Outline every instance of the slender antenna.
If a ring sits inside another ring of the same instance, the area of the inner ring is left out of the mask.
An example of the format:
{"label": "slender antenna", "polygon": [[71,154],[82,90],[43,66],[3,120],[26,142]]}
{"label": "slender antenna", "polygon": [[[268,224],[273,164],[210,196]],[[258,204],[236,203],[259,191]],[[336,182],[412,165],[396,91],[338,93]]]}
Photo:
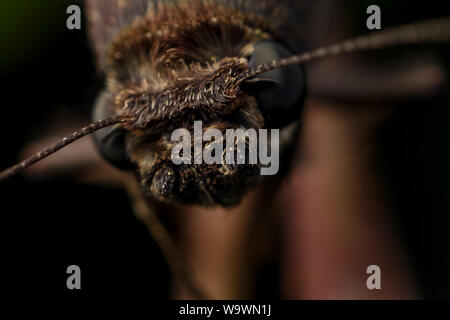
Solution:
{"label": "slender antenna", "polygon": [[425,20],[420,22],[389,28],[385,30],[366,35],[361,36],[333,45],[317,49],[313,51],[274,61],[254,67],[242,73],[240,80],[244,81],[257,75],[271,70],[280,68],[295,64],[300,64],[315,60],[336,56],[346,53],[351,53],[361,51],[381,49],[403,45],[450,42],[450,17]]}
{"label": "slender antenna", "polygon": [[92,123],[78,131],[60,140],[52,145],[41,151],[35,154],[23,161],[11,167],[0,172],[0,181],[6,180],[8,178],[16,174],[35,163],[40,161],[77,140],[83,137],[101,129],[118,123],[122,123],[127,121],[127,116],[115,116],[102,120]]}
{"label": "slender antenna", "polygon": [[[450,17],[446,17],[427,20],[420,22],[391,28],[371,34],[362,36],[333,45],[317,49],[313,51],[274,61],[254,67],[242,73],[239,77],[238,82],[242,82],[259,74],[275,69],[316,60],[348,53],[414,44],[439,43],[450,42]],[[18,173],[24,169],[45,158],[84,136],[106,127],[119,123],[123,123],[129,121],[128,117],[123,115],[108,118],[91,124],[57,142],[51,146],[21,162],[5,170],[0,172],[0,182]]]}

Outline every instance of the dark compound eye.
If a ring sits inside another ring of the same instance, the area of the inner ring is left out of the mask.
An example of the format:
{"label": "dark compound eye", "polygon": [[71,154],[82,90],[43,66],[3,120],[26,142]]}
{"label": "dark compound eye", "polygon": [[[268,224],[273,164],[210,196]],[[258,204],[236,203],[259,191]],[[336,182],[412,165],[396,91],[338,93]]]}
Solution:
{"label": "dark compound eye", "polygon": [[[115,166],[121,169],[129,169],[133,167],[128,157],[126,152],[125,137],[126,131],[120,128],[113,127],[100,130],[94,133],[93,136],[95,142],[103,158]],[[95,104],[92,115],[92,120],[95,121],[101,120],[113,115],[114,113],[111,107],[111,97],[106,91],[99,94]]]}
{"label": "dark compound eye", "polygon": [[[281,128],[298,119],[302,109],[305,95],[305,75],[304,68],[298,64],[284,68],[276,69],[259,75],[250,82],[245,85],[245,90],[256,98],[260,110],[265,120],[265,126],[268,128]],[[281,43],[274,41],[262,41],[255,44],[253,53],[249,60],[249,66],[252,67],[272,61],[291,56],[295,54]]]}

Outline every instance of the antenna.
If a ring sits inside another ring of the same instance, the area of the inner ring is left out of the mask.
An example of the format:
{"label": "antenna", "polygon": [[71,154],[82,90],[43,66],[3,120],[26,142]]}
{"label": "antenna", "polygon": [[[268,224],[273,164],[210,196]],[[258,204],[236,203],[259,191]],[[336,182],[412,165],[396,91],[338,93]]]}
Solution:
{"label": "antenna", "polygon": [[256,66],[242,73],[240,80],[242,82],[259,74],[276,69],[296,64],[300,64],[316,60],[344,54],[362,51],[375,50],[404,45],[435,43],[444,43],[450,41],[450,17],[437,18],[400,26],[388,28],[384,30],[361,36],[333,45],[321,48],[308,52]]}
{"label": "antenna", "polygon": [[115,116],[102,120],[92,123],[87,126],[60,140],[43,150],[35,154],[21,162],[11,167],[0,172],[0,181],[6,180],[10,177],[15,175],[23,170],[40,161],[70,144],[79,139],[94,132],[109,126],[120,123],[123,123],[127,121],[127,117],[122,115],[120,116]]}
{"label": "antenna", "polygon": [[[290,65],[299,64],[343,54],[362,51],[375,50],[403,45],[450,42],[450,17],[437,18],[391,28],[358,37],[333,45],[317,49],[313,51],[274,61],[254,67],[242,73],[237,80],[239,84],[259,74],[275,69],[285,67]],[[115,124],[128,122],[130,119],[128,115],[121,115],[112,117],[92,123],[69,136],[62,139],[49,147],[21,162],[5,170],[0,172],[0,182],[20,172],[24,169],[40,161],[77,140],[98,130]]]}

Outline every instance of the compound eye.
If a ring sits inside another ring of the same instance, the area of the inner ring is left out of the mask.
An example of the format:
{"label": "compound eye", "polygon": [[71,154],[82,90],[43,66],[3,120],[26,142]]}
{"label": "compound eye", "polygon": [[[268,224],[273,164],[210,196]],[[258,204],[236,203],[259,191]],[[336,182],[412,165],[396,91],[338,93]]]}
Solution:
{"label": "compound eye", "polygon": [[[268,128],[281,128],[298,119],[302,109],[305,95],[305,72],[303,67],[299,65],[294,65],[288,67],[276,69],[259,75],[246,84],[244,89],[256,98],[260,110],[265,120],[265,126]],[[249,67],[255,66],[294,55],[288,48],[281,43],[276,41],[262,41],[254,44],[254,51],[249,60]]]}
{"label": "compound eye", "polygon": [[[93,137],[96,145],[100,153],[104,159],[120,169],[129,169],[133,167],[127,155],[125,141],[126,131],[123,129],[115,127],[111,127],[94,132]],[[95,121],[105,119],[115,114],[111,106],[111,96],[105,91],[98,95],[92,114],[92,120]]]}

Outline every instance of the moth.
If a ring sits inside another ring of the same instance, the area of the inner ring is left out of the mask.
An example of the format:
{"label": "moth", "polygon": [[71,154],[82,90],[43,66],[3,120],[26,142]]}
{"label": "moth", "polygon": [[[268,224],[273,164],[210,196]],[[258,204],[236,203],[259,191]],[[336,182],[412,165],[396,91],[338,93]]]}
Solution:
{"label": "moth", "polygon": [[[88,0],[85,9],[88,20],[87,27],[91,43],[95,53],[98,71],[105,79],[105,88],[99,95],[92,111],[92,123],[33,156],[0,173],[0,181],[8,178],[85,136],[92,134],[103,157],[117,167],[134,173],[142,192],[146,197],[169,203],[228,207],[238,204],[261,179],[258,166],[248,164],[232,166],[224,165],[173,165],[170,156],[173,145],[169,136],[175,129],[184,128],[192,131],[194,120],[202,120],[205,128],[216,128],[223,131],[229,128],[270,128],[281,129],[283,157],[289,158],[289,151],[301,130],[300,120],[305,99],[318,90],[303,65],[310,62],[353,53],[406,45],[443,43],[450,41],[450,18],[439,18],[386,29],[310,51],[304,51],[303,40],[309,31],[299,27],[299,22],[312,7],[311,1],[232,0],[189,0],[167,1],[137,0]],[[180,260],[166,234],[162,236],[153,231],[153,235],[163,249],[169,264],[198,297],[202,296],[186,268],[173,261]],[[329,78],[342,80],[346,75],[330,73]],[[152,219],[147,225],[151,229],[158,226],[158,220]],[[339,91],[344,96],[349,92]],[[389,85],[397,85],[392,80]]]}
{"label": "moth", "polygon": [[152,1],[115,1],[93,0],[86,2],[89,33],[96,56],[98,69],[105,79],[105,89],[99,96],[93,110],[93,123],[18,164],[0,173],[0,180],[6,179],[86,135],[94,133],[100,151],[107,160],[119,167],[134,171],[144,193],[155,199],[172,203],[228,206],[238,204],[242,198],[260,179],[258,166],[248,164],[240,165],[174,165],[171,160],[171,151],[174,145],[169,136],[177,127],[192,131],[194,120],[203,120],[204,129],[213,128],[221,130],[241,128],[277,128],[286,131],[297,125],[305,96],[307,77],[301,65],[310,61],[356,52],[405,45],[446,42],[450,39],[450,18],[441,18],[384,30],[300,54],[301,32],[291,33],[296,29],[294,16],[304,8],[295,1],[287,1],[279,5],[271,1],[210,1],[206,0]]}

